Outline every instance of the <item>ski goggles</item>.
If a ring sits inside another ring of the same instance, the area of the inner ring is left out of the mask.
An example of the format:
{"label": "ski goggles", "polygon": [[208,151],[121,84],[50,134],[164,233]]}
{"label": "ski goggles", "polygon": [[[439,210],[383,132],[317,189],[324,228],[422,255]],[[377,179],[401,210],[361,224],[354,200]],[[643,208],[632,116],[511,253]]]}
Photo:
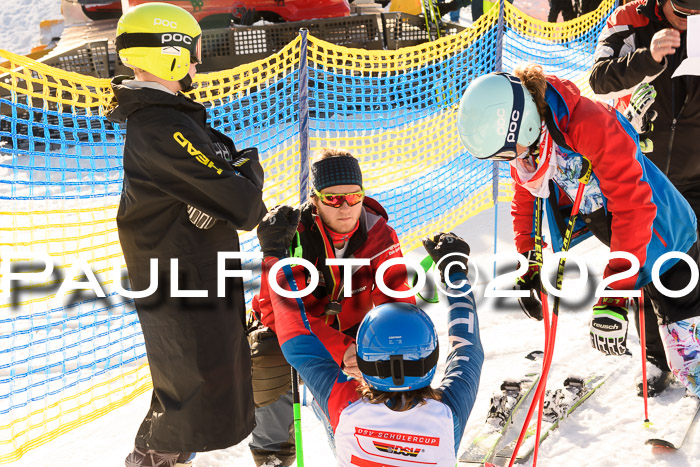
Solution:
{"label": "ski goggles", "polygon": [[201,35],[196,38],[196,42],[195,53],[190,53],[190,63],[193,64],[201,64],[202,62],[202,40]]}
{"label": "ski goggles", "polygon": [[115,47],[117,52],[124,49],[139,47],[157,48],[174,47],[184,48],[190,52],[190,63],[201,63],[201,34],[194,37],[181,33],[123,33],[115,38]]}
{"label": "ski goggles", "polygon": [[681,10],[680,8],[675,5],[674,1],[671,0],[670,3],[675,16],[680,17],[678,18],[686,19],[690,16],[692,16],[698,14],[698,10]]}
{"label": "ski goggles", "polygon": [[530,154],[530,148],[528,148],[519,154],[513,149],[502,150],[497,153],[489,159],[500,161],[507,161],[509,162],[518,159],[523,159],[527,158]]}
{"label": "ski goggles", "polygon": [[365,193],[363,190],[357,192],[341,194],[327,193],[321,193],[314,188],[314,192],[324,205],[336,208],[340,208],[344,202],[347,202],[348,206],[354,206],[363,201]]}

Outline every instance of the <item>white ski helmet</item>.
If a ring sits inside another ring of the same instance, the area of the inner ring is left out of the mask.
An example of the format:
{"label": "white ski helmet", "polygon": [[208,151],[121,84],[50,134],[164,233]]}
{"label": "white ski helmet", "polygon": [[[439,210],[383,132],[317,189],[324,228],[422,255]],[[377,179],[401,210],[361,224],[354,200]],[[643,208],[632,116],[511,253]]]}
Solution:
{"label": "white ski helmet", "polygon": [[528,147],[536,141],[540,133],[541,119],[533,98],[517,77],[504,73],[490,73],[474,80],[468,87],[461,98],[457,118],[457,125],[460,138],[467,150],[478,159],[513,160],[517,155],[516,144]]}

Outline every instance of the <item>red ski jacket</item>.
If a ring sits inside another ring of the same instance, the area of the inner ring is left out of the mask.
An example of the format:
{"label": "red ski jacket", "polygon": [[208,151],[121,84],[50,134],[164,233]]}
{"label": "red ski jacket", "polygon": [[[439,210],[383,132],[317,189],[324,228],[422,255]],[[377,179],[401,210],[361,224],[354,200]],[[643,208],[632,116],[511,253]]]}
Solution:
{"label": "red ski jacket", "polygon": [[[611,252],[620,251],[631,253],[639,260],[640,269],[631,277],[613,282],[609,285],[616,289],[638,289],[651,282],[652,265],[663,254],[671,251],[686,252],[697,239],[696,218],[688,203],[663,173],[640,152],[637,134],[624,116],[608,105],[581,96],[578,88],[570,81],[547,75],[548,84],[545,96],[549,111],[545,119],[548,130],[561,150],[566,165],[583,156],[590,161],[593,173],[589,187],[597,186],[598,196],[602,194],[602,206],[596,213],[604,209],[609,216],[601,216],[606,223],[611,217],[611,225],[602,229],[609,232],[609,244]],[[534,197],[525,188],[515,184],[515,192],[511,208],[517,250],[522,253],[534,248]],[[630,262],[624,259],[610,259],[603,277],[630,270]],[[558,187],[576,184],[579,173],[565,171],[553,176]],[[549,215],[552,244],[561,245],[561,233]],[[560,210],[567,195],[546,201],[549,210]],[[660,269],[661,275],[676,263],[676,258],[664,262]],[[582,206],[586,205],[586,198],[597,195],[587,189]],[[582,214],[593,214],[582,208]],[[587,226],[594,233],[592,226]]]}
{"label": "red ski jacket", "polygon": [[[398,299],[387,296],[376,287],[375,274],[380,265],[389,259],[402,257],[400,246],[396,233],[387,223],[388,216],[384,208],[376,201],[366,196],[364,201],[359,227],[350,239],[344,258],[365,258],[370,260],[370,265],[353,269],[351,285],[352,296],[344,298],[343,269],[337,266],[327,267],[325,263],[326,258],[335,258],[335,252],[326,228],[310,202],[302,206],[302,215],[298,229],[302,250],[302,257],[315,265],[319,272],[320,280],[316,290],[302,299],[312,331],[323,343],[337,363],[341,364],[346,350],[354,341],[354,329],[372,308],[387,302],[406,302],[415,304],[415,298]],[[275,331],[275,311],[272,305],[268,281],[269,258],[264,258],[260,292],[253,300],[253,309],[265,326]],[[398,291],[408,291],[407,271],[403,264],[389,267],[384,276],[384,282],[388,288]],[[301,290],[309,283],[309,272],[301,266],[293,266],[294,279]],[[327,306],[332,299],[339,302],[342,307],[338,315],[326,313]],[[288,299],[292,307],[296,299]]]}

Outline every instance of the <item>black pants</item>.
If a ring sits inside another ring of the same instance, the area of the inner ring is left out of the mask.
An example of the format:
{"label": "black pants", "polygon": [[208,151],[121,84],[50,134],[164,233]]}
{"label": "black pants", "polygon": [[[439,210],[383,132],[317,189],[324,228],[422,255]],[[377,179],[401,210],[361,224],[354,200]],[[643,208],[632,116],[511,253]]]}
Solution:
{"label": "black pants", "polygon": [[[644,288],[645,295],[652,303],[659,325],[672,323],[700,315],[700,287],[696,287],[683,297],[673,298],[666,295],[657,290],[653,283],[649,283]],[[679,290],[685,288],[690,282],[691,271],[689,266],[684,260],[680,260],[660,277],[661,282],[668,290]],[[700,248],[697,240],[686,253],[700,267]]]}
{"label": "black pants", "polygon": [[683,196],[688,202],[695,213],[696,217],[700,220],[700,184],[691,185],[679,186],[676,187]]}
{"label": "black pants", "polygon": [[561,12],[564,21],[568,21],[574,19],[576,16],[574,12],[571,0],[550,0],[550,8],[548,16],[548,22],[556,22],[559,14]]}
{"label": "black pants", "polygon": [[[644,320],[645,324],[646,356],[647,361],[652,363],[663,371],[670,371],[666,357],[657,322],[657,316],[653,305],[648,295],[644,294]],[[637,335],[641,337],[640,328],[640,321],[638,313],[634,313],[634,318]],[[635,298],[637,304],[638,302]]]}
{"label": "black pants", "polygon": [[599,6],[602,0],[580,0],[580,11],[577,16],[582,16],[597,9]]}

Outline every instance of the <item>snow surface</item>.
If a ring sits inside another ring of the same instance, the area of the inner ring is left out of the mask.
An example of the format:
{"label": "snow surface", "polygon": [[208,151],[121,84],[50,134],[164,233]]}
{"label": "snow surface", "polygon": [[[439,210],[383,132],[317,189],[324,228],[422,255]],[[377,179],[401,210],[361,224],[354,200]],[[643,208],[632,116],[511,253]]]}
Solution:
{"label": "snow surface", "polygon": [[[28,54],[34,46],[42,45],[42,37],[39,26],[41,21],[48,20],[62,19],[60,0],[4,0],[0,9],[0,48],[17,54]],[[49,38],[44,38],[44,43],[48,43]]]}
{"label": "snow surface", "polygon": [[[600,278],[608,250],[592,238],[572,248],[572,253],[585,260],[590,274],[587,287],[576,286],[577,273],[571,269],[563,286],[567,298],[562,302],[554,357],[548,387],[559,387],[567,376],[614,370],[614,375],[593,396],[542,443],[538,463],[544,466],[696,466],[700,457],[700,426],[696,423],[681,451],[654,457],[644,442],[652,433],[643,426],[644,415],[642,399],[636,396],[634,378],[641,368],[638,337],[631,331],[628,341],[634,357],[606,357],[589,347],[588,322],[593,301],[592,292]],[[478,396],[463,437],[460,454],[479,429],[487,412],[491,395],[506,377],[518,377],[529,364],[523,357],[530,351],[543,348],[543,324],[526,318],[513,299],[485,299],[482,292],[492,273],[494,210],[487,210],[473,217],[454,230],[471,244],[472,268],[477,264],[481,278],[475,288],[482,341],[486,355]],[[87,425],[67,433],[53,442],[29,452],[14,465],[63,467],[84,466],[119,466],[131,447],[135,433],[150,402],[150,394],[144,394],[125,407],[118,409]],[[302,407],[305,464],[310,467],[325,467],[334,464],[322,424],[316,419],[310,407]],[[198,454],[194,467],[253,467],[254,463],[245,441],[228,449]],[[498,252],[514,251],[508,203],[498,205]],[[440,304],[424,306],[436,324],[443,350],[447,347],[445,300],[443,296]],[[673,391],[650,400],[650,418],[652,422],[661,420],[665,409],[680,392]],[[423,252],[413,252],[407,256],[417,259],[423,256]],[[444,371],[444,350],[437,377]],[[498,288],[509,287],[507,282]]]}
{"label": "snow surface", "polygon": [[[590,275],[585,287],[575,284],[576,272],[571,268],[565,283],[566,299],[562,302],[554,359],[548,387],[558,387],[565,377],[613,368],[615,373],[599,391],[541,445],[539,464],[545,466],[698,466],[700,457],[700,424],[696,423],[680,452],[655,457],[643,441],[650,436],[650,430],[644,428],[642,399],[635,395],[634,379],[640,368],[639,341],[632,330],[628,341],[634,357],[604,357],[589,347],[588,322],[594,289],[600,279],[608,250],[591,239],[572,249],[573,253],[585,259]],[[524,355],[533,350],[543,348],[543,324],[526,318],[513,299],[487,299],[483,297],[485,285],[491,277],[494,242],[494,210],[488,210],[473,217],[454,230],[471,244],[473,270],[477,264],[482,278],[475,287],[482,340],[486,357],[478,396],[463,437],[460,454],[479,429],[488,409],[490,397],[505,377],[518,377],[527,365]],[[144,394],[131,403],[28,453],[12,465],[65,467],[84,466],[120,466],[133,445],[133,438],[150,402],[150,394]],[[40,42],[39,25],[40,20],[60,18],[59,0],[5,0],[0,11],[0,48],[24,54]],[[305,465],[316,467],[334,465],[334,460],[326,441],[325,431],[309,407],[302,407]],[[255,466],[245,441],[229,449],[198,454],[194,467]],[[497,208],[499,252],[514,251],[509,206],[501,203]],[[443,296],[440,304],[424,306],[435,322],[441,341],[441,349],[447,349],[445,300]],[[678,391],[672,391],[650,400],[650,420],[658,422]],[[544,0],[516,0],[515,5],[539,19],[546,17],[548,5]],[[471,23],[470,9],[462,9],[461,22]],[[414,252],[407,256],[416,259],[423,257],[423,252]],[[435,383],[445,367],[442,359]],[[505,282],[500,288],[507,288],[511,285]]]}

